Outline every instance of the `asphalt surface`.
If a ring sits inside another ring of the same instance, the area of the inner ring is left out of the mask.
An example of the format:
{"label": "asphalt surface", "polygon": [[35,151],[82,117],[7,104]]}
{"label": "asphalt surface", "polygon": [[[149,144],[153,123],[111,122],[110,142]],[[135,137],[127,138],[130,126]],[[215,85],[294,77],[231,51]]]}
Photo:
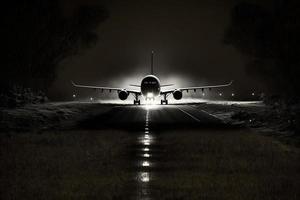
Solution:
{"label": "asphalt surface", "polygon": [[[114,106],[106,112],[92,117],[79,123],[79,128],[85,129],[117,129],[126,130],[135,135],[136,139],[135,142],[128,147],[128,154],[130,154],[131,163],[128,169],[134,171],[135,176],[132,178],[132,182],[128,183],[128,191],[130,191],[130,199],[137,199],[141,200],[146,199],[153,199],[152,195],[154,188],[151,187],[151,181],[157,177],[162,171],[169,171],[173,169],[164,169],[164,156],[165,148],[163,144],[161,144],[160,135],[167,131],[174,130],[184,133],[186,129],[202,130],[207,128],[215,130],[219,128],[223,129],[230,126],[223,123],[221,120],[205,111],[190,105],[144,105],[140,106]],[[132,187],[137,189],[135,191],[131,191]],[[153,198],[157,199],[158,197]]]}
{"label": "asphalt surface", "polygon": [[[40,131],[26,132],[26,134],[14,133],[3,134],[1,140],[1,170],[3,175],[1,189],[1,199],[136,199],[140,200],[155,199],[284,199],[297,199],[299,180],[298,150],[276,141],[272,138],[256,134],[252,130],[241,126],[228,124],[206,111],[214,112],[213,105],[200,104],[180,105],[152,105],[144,106],[89,103],[87,104],[76,103],[72,104],[47,106],[42,109],[38,106],[33,118],[48,121],[53,128]],[[21,111],[17,113],[23,116],[18,118],[16,125],[23,123],[22,119],[28,119],[28,112]],[[237,107],[228,106],[224,110],[230,110],[237,111]],[[39,116],[45,113],[49,114],[44,119]]]}
{"label": "asphalt surface", "polygon": [[194,128],[212,127],[216,128],[219,127],[223,128],[226,126],[221,120],[210,114],[191,105],[142,105],[140,106],[116,106],[112,107],[108,112],[102,113],[79,123],[79,128],[90,129],[126,129],[132,131],[139,131],[143,129],[143,126],[146,119],[147,112],[151,118],[151,130],[162,130]]}

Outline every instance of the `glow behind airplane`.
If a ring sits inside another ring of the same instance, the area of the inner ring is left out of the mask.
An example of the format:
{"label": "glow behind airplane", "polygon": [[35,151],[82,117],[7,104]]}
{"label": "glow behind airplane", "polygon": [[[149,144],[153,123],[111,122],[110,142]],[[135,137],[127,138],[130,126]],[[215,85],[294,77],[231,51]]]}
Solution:
{"label": "glow behind airplane", "polygon": [[142,96],[147,100],[153,100],[157,97],[160,96],[164,97],[161,100],[161,104],[169,104],[167,99],[171,93],[173,95],[174,99],[178,100],[182,99],[183,95],[183,91],[195,90],[202,90],[202,93],[206,89],[218,88],[227,87],[231,85],[233,81],[229,83],[220,85],[202,86],[196,87],[190,87],[180,88],[174,89],[162,90],[162,88],[173,85],[174,84],[161,85],[159,78],[154,75],[153,64],[154,53],[152,50],[151,57],[151,73],[143,78],[140,85],[129,85],[139,88],[138,90],[134,90],[122,88],[104,87],[97,86],[83,85],[77,84],[71,81],[74,87],[80,88],[95,89],[103,91],[106,90],[113,91],[117,91],[118,95],[121,100],[126,100],[131,93],[135,98],[133,103],[140,105],[140,101],[139,97]]}

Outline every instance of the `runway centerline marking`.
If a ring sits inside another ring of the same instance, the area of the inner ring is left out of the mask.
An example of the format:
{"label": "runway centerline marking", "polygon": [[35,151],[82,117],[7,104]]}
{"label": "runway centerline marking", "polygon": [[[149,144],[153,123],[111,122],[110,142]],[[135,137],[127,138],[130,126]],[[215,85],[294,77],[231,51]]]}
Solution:
{"label": "runway centerline marking", "polygon": [[189,116],[193,119],[198,122],[201,122],[201,120],[191,114],[186,111],[185,111],[182,109],[178,107],[176,108],[178,109],[184,113]]}

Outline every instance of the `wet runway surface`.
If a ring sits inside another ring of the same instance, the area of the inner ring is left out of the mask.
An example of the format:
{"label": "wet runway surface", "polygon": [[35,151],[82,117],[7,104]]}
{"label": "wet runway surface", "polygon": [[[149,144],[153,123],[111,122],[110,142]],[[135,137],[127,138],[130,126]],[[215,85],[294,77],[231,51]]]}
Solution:
{"label": "wet runway surface", "polygon": [[151,126],[152,130],[178,129],[205,127],[220,127],[224,128],[222,121],[202,110],[189,105],[170,105],[166,106],[154,105],[148,105],[146,106],[117,106],[113,107],[107,112],[103,114],[99,115],[87,120],[80,123],[80,128],[93,129],[107,129],[112,128],[133,131],[139,131],[143,129],[146,121],[146,113],[151,117]]}
{"label": "wet runway surface", "polygon": [[165,146],[160,143],[160,136],[164,131],[175,130],[180,130],[184,135],[184,130],[189,129],[195,129],[209,127],[225,129],[228,126],[219,119],[212,115],[198,108],[188,105],[170,105],[166,106],[154,105],[147,105],[145,106],[116,106],[107,112],[98,116],[97,115],[90,119],[80,123],[80,127],[86,129],[120,129],[128,131],[137,136],[135,142],[128,149],[128,154],[132,161],[132,166],[128,166],[128,169],[134,171],[134,176],[131,183],[128,183],[128,191],[135,187],[137,191],[131,191],[130,194],[132,199],[144,200],[160,198],[158,197],[153,197],[152,194],[155,189],[151,187],[151,182],[157,178],[159,172],[173,169],[164,169],[164,158]]}
{"label": "wet runway surface", "polygon": [[206,111],[207,107],[203,104],[183,105],[155,105],[143,106],[94,104],[88,109],[80,109],[84,112],[80,121],[76,120],[61,129],[53,129],[23,134],[18,133],[4,134],[0,140],[1,152],[1,169],[3,173],[1,199],[116,199],[153,200],[185,199],[189,200],[204,199],[242,199],[246,200],[261,199],[299,199],[299,150],[279,142],[272,137],[261,135],[248,128],[237,125],[226,124]]}

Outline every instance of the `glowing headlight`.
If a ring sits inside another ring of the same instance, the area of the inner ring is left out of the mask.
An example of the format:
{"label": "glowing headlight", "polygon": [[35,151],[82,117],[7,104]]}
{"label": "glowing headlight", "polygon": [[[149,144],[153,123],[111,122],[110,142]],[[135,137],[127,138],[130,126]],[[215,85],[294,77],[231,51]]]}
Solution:
{"label": "glowing headlight", "polygon": [[153,98],[154,97],[153,93],[147,93],[147,97],[149,98]]}

